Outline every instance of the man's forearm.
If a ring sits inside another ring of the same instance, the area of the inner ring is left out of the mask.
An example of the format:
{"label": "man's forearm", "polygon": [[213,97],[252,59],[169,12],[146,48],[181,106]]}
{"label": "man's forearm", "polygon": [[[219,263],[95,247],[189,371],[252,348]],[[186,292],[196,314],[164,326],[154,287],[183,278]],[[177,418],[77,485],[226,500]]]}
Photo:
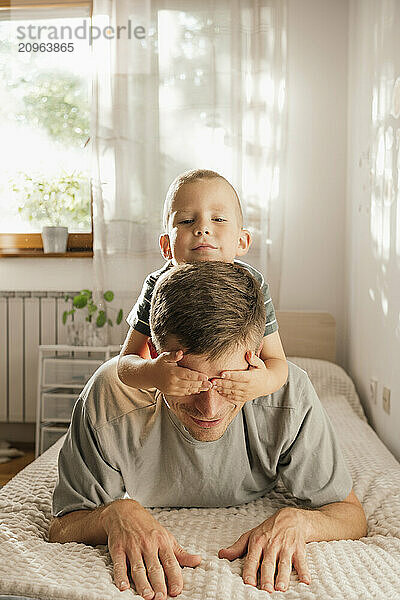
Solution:
{"label": "man's forearm", "polygon": [[316,510],[302,510],[305,519],[306,529],[306,542],[319,541],[326,541],[346,539],[359,539],[367,534],[367,525],[365,515],[361,506],[348,502],[338,502],[326,505]]}
{"label": "man's forearm", "polygon": [[83,543],[90,545],[105,545],[107,542],[107,535],[102,525],[100,517],[106,506],[102,506],[92,510],[84,510],[74,511],[52,521],[49,530],[49,542],[55,542],[64,543],[72,541]]}

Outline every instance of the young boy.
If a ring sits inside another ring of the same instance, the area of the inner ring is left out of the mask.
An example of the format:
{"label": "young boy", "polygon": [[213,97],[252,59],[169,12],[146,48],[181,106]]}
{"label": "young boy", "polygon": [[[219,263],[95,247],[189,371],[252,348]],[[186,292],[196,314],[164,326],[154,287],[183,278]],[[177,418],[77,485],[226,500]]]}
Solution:
{"label": "young boy", "polygon": [[166,395],[185,396],[215,388],[220,394],[242,402],[275,392],[286,382],[288,371],[286,359],[280,339],[273,306],[268,287],[260,273],[245,263],[236,262],[249,270],[260,283],[264,295],[267,317],[263,342],[258,356],[253,352],[246,352],[246,359],[250,368],[246,371],[224,371],[219,378],[209,380],[205,374],[179,366],[179,362],[183,357],[183,349],[178,349],[174,352],[165,352],[156,357],[151,351],[149,317],[152,293],[157,280],[171,266],[187,262],[206,261],[234,262],[235,258],[246,254],[251,242],[251,235],[243,226],[243,216],[238,196],[230,183],[216,172],[205,170],[197,170],[184,173],[175,179],[168,190],[164,206],[164,232],[159,241],[162,255],[168,262],[159,270],[149,275],[146,279],[140,296],[127,319],[130,328],[120,354],[118,365],[118,376],[122,382],[132,387],[143,389],[156,388]]}

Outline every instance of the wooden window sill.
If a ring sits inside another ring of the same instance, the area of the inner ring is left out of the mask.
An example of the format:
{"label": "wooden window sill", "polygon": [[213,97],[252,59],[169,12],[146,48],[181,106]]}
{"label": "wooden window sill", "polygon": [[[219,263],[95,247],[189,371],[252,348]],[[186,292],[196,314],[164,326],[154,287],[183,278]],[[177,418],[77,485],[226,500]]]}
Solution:
{"label": "wooden window sill", "polygon": [[65,253],[44,253],[42,249],[2,249],[0,252],[0,258],[15,257],[53,258],[89,258],[93,257],[93,251],[87,250],[72,250]]}
{"label": "wooden window sill", "polygon": [[0,233],[0,258],[13,257],[68,258],[72,258],[93,257],[93,237],[92,233],[70,233],[68,237],[67,253],[44,253],[41,235],[37,233],[31,234],[12,234]]}

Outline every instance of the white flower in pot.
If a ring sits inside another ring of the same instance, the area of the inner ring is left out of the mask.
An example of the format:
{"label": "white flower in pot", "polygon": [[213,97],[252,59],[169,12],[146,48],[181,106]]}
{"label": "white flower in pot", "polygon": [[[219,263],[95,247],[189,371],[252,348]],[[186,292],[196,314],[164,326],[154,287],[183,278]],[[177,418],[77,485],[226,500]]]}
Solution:
{"label": "white flower in pot", "polygon": [[87,190],[88,180],[84,173],[74,172],[70,174],[64,172],[56,176],[31,176],[24,173],[20,175],[20,180],[13,186],[13,190],[18,193],[20,200],[18,211],[22,217],[32,222],[42,225],[42,236],[44,253],[65,253],[67,249],[68,237],[68,225],[76,224],[80,226],[90,223],[90,198]]}

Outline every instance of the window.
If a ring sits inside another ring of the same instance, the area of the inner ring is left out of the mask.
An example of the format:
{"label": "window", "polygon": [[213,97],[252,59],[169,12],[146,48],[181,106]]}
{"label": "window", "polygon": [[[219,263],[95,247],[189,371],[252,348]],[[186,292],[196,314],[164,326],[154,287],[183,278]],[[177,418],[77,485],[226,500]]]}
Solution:
{"label": "window", "polygon": [[91,84],[91,50],[86,32],[90,23],[91,3],[65,0],[28,2],[21,2],[4,2],[0,3],[0,128],[3,150],[0,165],[0,255],[43,255],[40,231],[43,225],[58,225],[69,226],[69,255],[91,255],[92,243],[92,220],[90,180],[90,120]]}

